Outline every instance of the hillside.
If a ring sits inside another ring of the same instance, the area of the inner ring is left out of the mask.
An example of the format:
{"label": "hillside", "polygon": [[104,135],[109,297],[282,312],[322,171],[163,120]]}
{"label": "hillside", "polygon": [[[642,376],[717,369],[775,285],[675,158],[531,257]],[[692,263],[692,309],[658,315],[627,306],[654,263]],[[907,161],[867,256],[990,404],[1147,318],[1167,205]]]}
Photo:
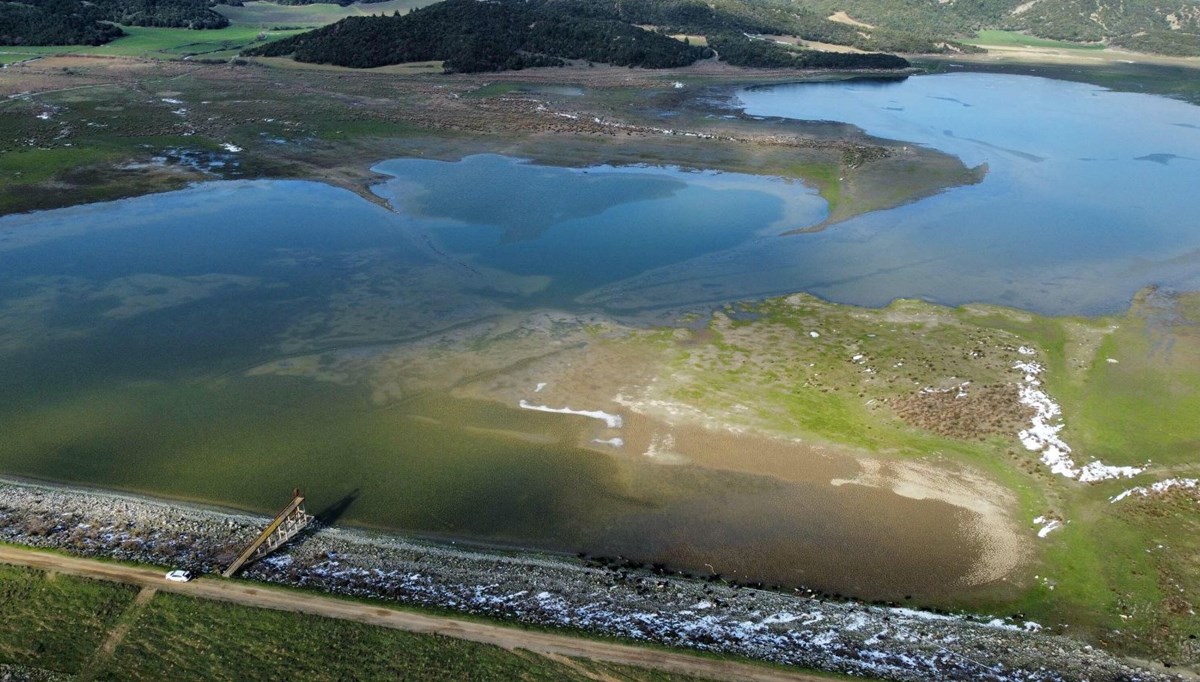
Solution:
{"label": "hillside", "polygon": [[211,9],[210,0],[24,0],[20,2],[0,2],[0,45],[101,45],[124,34],[116,24],[134,26],[192,28],[197,29],[220,28],[228,25],[227,19]]}
{"label": "hillside", "polygon": [[364,68],[398,63],[441,60],[449,71],[474,72],[561,64],[565,57],[630,66],[666,67],[687,65],[699,58],[704,50],[612,19],[544,10],[541,6],[520,2],[478,2],[474,0],[451,0],[401,16],[375,17],[351,17],[321,29],[256,49],[250,53],[269,56],[290,54],[300,61]]}
{"label": "hillside", "polygon": [[1200,0],[1172,0],[1160,3],[1153,0],[973,0],[802,0],[795,0],[798,4],[823,16],[831,16],[840,12],[870,27],[858,27],[866,36],[880,30],[905,30],[963,40],[982,29],[1000,29],[1026,32],[1042,38],[1084,42],[1102,42],[1141,51],[1179,55],[1200,55]]}
{"label": "hillside", "polygon": [[[906,68],[909,63],[895,56],[872,54],[831,54],[817,59],[813,50],[795,50],[767,41],[753,41],[746,33],[803,31],[801,36],[819,33],[801,28],[810,19],[815,26],[839,26],[802,11],[775,17],[760,15],[760,9],[740,2],[730,5],[743,11],[735,12],[673,0],[644,0],[637,2],[566,0],[448,0],[401,15],[348,18],[323,28],[247,51],[248,56],[292,56],[299,61],[365,68],[408,62],[442,61],[447,72],[476,72],[560,65],[572,60],[649,68],[681,67],[713,55],[713,51],[666,35],[679,32],[705,35],[721,45],[719,52],[737,56],[737,65],[772,67],[869,68]],[[646,30],[645,25],[654,25],[660,30]],[[834,36],[819,34],[821,39],[831,40]]]}
{"label": "hillside", "polygon": [[795,36],[805,40],[839,44],[866,50],[894,52],[940,52],[946,50],[947,32],[930,31],[923,27],[898,24],[896,30],[882,28],[866,33],[856,27],[827,19],[830,13],[818,5],[810,6],[801,0],[605,0],[589,3],[616,11],[622,19],[635,24],[656,26],[668,32],[685,33],[735,32],[740,33]]}

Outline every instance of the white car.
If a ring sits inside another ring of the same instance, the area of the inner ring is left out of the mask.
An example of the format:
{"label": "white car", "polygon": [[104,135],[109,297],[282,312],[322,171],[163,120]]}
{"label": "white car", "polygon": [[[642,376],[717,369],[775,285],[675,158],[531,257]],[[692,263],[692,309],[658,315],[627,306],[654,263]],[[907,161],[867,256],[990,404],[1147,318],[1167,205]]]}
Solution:
{"label": "white car", "polygon": [[166,580],[174,582],[188,582],[193,579],[193,575],[190,571],[179,569],[173,570],[165,574]]}

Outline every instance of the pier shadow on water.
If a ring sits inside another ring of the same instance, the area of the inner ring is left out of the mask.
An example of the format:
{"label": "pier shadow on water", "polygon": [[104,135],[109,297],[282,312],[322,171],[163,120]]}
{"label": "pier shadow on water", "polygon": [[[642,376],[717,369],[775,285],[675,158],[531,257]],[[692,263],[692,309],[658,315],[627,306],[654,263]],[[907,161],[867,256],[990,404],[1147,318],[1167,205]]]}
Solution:
{"label": "pier shadow on water", "polygon": [[338,520],[341,519],[350,508],[359,498],[361,494],[361,488],[355,488],[354,490],[339,499],[314,515],[314,519],[319,527],[335,525]]}

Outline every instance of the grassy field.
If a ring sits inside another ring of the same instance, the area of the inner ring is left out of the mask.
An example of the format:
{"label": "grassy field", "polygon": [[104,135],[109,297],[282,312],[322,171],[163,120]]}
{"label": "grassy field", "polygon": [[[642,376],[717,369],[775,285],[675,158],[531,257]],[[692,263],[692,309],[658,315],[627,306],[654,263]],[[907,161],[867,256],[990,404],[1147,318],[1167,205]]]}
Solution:
{"label": "grassy field", "polygon": [[12,664],[42,668],[69,674],[79,673],[91,659],[111,628],[134,598],[137,589],[129,586],[100,582],[0,565],[0,664]]}
{"label": "grassy field", "polygon": [[983,47],[993,46],[1000,47],[1026,47],[1080,50],[1104,50],[1105,45],[1097,43],[1078,43],[1040,38],[1019,32],[998,30],[980,30],[975,39],[963,42]]}
{"label": "grassy field", "polygon": [[227,17],[234,26],[245,26],[271,29],[278,27],[313,27],[328,24],[347,17],[385,14],[389,15],[397,11],[404,13],[414,8],[429,5],[434,0],[391,0],[375,3],[357,3],[344,6],[332,3],[321,3],[301,5],[282,5],[258,0],[245,3],[241,6],[217,5],[215,10]]}
{"label": "grassy field", "polygon": [[1149,466],[1146,473],[1132,480],[1077,486],[1055,476],[1041,483],[1052,511],[1070,522],[1048,538],[1040,581],[1018,607],[1050,617],[1072,620],[1106,645],[1125,652],[1157,651],[1166,660],[1200,661],[1200,620],[1194,608],[1200,600],[1200,573],[1194,558],[1200,555],[1200,524],[1195,497],[1184,492],[1132,497],[1113,503],[1110,499],[1125,490],[1174,477],[1200,478],[1200,466],[1195,447],[1200,437],[1200,351],[1198,295],[1148,291],[1138,296],[1127,315],[1107,319],[1015,318],[967,312],[971,319],[1016,333],[1045,351],[1047,389],[1062,405],[1065,425],[1062,438],[1074,448],[1076,461],[1087,462],[1095,458],[1114,465]]}
{"label": "grassy field", "polygon": [[[685,682],[698,678],[590,661],[546,658],[538,655],[434,635],[417,634],[313,616],[252,608],[164,593],[155,594],[144,604],[135,604],[135,587],[0,565],[0,664],[102,680],[262,680],[288,678],[310,680],[539,680],[568,682],[597,679],[655,682]],[[118,625],[128,629],[110,655],[99,650]]]}
{"label": "grassy field", "polygon": [[333,3],[292,6],[279,5],[268,2],[250,2],[241,7],[219,6],[217,10],[231,20],[227,28],[206,30],[128,26],[121,27],[127,35],[100,46],[62,45],[58,46],[0,47],[0,64],[20,61],[41,56],[62,54],[159,59],[229,59],[247,47],[280,39],[351,16],[364,16],[402,12],[429,4],[429,0],[390,0],[379,3],[342,6]]}
{"label": "grassy field", "polygon": [[128,26],[122,27],[127,35],[101,46],[40,46],[0,48],[0,57],[11,62],[38,56],[63,54],[151,59],[177,59],[190,58],[227,59],[249,46],[280,39],[303,32],[303,29],[267,30],[251,26],[234,25],[222,29],[198,30]]}

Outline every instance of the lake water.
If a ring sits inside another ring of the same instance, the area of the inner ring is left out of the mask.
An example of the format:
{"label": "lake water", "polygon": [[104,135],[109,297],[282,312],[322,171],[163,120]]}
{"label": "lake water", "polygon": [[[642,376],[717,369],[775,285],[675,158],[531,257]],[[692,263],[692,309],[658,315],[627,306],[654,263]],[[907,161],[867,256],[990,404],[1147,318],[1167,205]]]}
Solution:
{"label": "lake water", "polygon": [[[456,163],[408,159],[379,164],[392,179],[375,188],[396,212],[322,184],[291,181],[212,182],[176,193],[0,218],[0,471],[138,490],[269,510],[297,483],[310,492],[314,511],[350,499],[346,521],[565,550],[600,551],[701,566],[715,562],[729,572],[864,594],[939,594],[969,567],[973,539],[957,537],[955,508],[852,486],[811,485],[695,467],[647,465],[577,447],[586,429],[576,420],[431,392],[383,402],[328,361],[331,353],[371,355],[401,343],[510,313],[548,307],[634,314],[799,291],[852,303],[881,304],[901,295],[944,302],[987,301],[1052,312],[1085,313],[1122,308],[1137,288],[1153,282],[1200,289],[1194,191],[1200,184],[1200,109],[1166,99],[1108,93],[1090,86],[1028,78],[961,74],[883,83],[852,82],[751,89],[739,94],[752,114],[849,121],[875,134],[939,148],[991,167],[984,183],[841,224],[821,233],[781,237],[780,232],[824,220],[825,202],[799,183],[743,175],[654,168],[545,168],[498,156],[475,156]],[[307,376],[255,375],[255,366],[317,357]],[[925,520],[898,530],[887,518]]]}
{"label": "lake water", "polygon": [[1052,314],[1097,314],[1124,309],[1136,291],[1150,283],[1190,290],[1200,288],[1200,231],[1194,195],[1200,184],[1200,107],[1160,97],[1108,91],[1091,85],[1021,76],[964,73],[907,78],[899,81],[861,80],[762,87],[743,90],[738,95],[749,115],[849,122],[876,136],[926,145],[959,156],[969,165],[987,163],[990,172],[983,183],[950,191],[897,209],[866,215],[819,234],[748,244],[729,252],[653,273],[591,295],[587,300],[626,308],[701,297],[696,282],[722,297],[739,298],[789,290],[804,290],[838,302],[877,306],[901,296],[943,303],[989,302]]}

